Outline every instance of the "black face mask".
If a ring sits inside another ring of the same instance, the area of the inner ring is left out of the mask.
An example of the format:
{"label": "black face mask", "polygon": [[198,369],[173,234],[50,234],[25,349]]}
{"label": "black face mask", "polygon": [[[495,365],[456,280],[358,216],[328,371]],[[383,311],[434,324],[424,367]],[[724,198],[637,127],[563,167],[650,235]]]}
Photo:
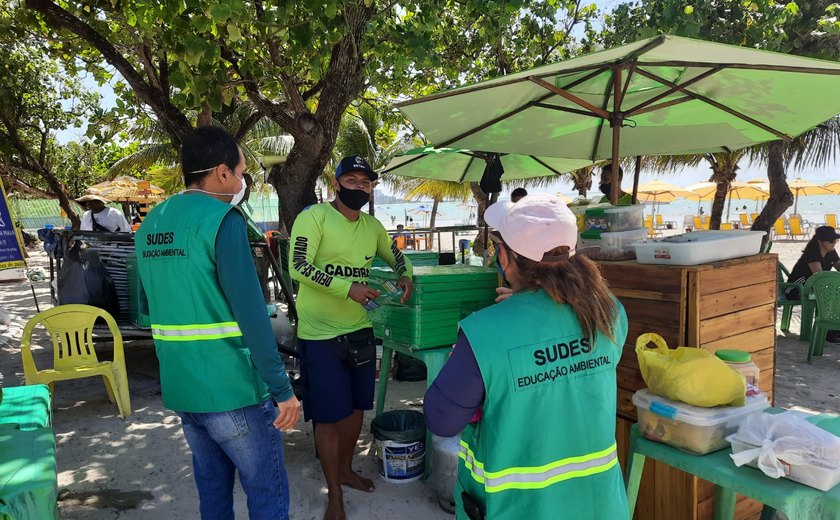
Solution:
{"label": "black face mask", "polygon": [[609,183],[605,184],[601,184],[599,187],[600,191],[605,195],[609,196],[611,192],[611,185],[612,184]]}
{"label": "black face mask", "polygon": [[352,190],[341,186],[337,194],[339,199],[346,206],[352,210],[357,211],[370,201],[370,194],[362,190]]}

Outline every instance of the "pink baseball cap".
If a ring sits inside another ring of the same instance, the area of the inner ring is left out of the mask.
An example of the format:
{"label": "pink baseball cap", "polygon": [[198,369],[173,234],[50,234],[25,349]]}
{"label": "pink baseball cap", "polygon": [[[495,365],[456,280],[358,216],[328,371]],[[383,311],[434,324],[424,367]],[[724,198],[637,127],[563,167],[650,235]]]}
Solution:
{"label": "pink baseball cap", "polygon": [[495,203],[486,210],[484,217],[486,222],[498,231],[504,241],[514,252],[534,261],[539,262],[543,260],[544,254],[558,247],[565,246],[570,248],[570,255],[574,251],[578,238],[576,217],[561,199],[554,195],[540,193],[526,196],[515,203],[505,201]]}

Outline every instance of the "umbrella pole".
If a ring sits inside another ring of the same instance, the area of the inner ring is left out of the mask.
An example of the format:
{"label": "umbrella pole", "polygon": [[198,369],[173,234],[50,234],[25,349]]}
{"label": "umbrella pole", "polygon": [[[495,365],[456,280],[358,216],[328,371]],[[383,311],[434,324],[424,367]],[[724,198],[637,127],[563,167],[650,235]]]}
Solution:
{"label": "umbrella pole", "polygon": [[641,156],[636,156],[635,165],[634,181],[633,186],[632,199],[631,204],[638,204],[638,188],[640,176],[641,162]]}
{"label": "umbrella pole", "polygon": [[613,85],[613,102],[614,108],[611,114],[610,124],[612,128],[612,156],[611,171],[612,175],[611,186],[612,186],[610,198],[611,204],[617,205],[618,201],[618,196],[621,189],[619,177],[619,172],[620,166],[619,161],[620,139],[621,121],[619,113],[622,101],[621,96],[621,68],[617,66],[613,66],[613,73],[612,77]]}
{"label": "umbrella pole", "polygon": [[797,212],[798,206],[798,190],[796,190],[795,195],[795,199],[794,210],[793,214],[798,214],[798,210]]}

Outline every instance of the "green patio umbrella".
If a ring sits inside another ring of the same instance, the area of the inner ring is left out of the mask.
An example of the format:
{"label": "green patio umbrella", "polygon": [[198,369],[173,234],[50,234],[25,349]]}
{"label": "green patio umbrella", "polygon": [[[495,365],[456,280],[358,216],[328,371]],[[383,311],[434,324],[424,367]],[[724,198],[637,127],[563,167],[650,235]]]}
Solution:
{"label": "green patio umbrella", "polygon": [[515,180],[560,175],[593,164],[587,159],[564,159],[552,157],[539,157],[527,155],[502,153],[494,154],[455,148],[438,148],[430,145],[411,150],[395,157],[382,172],[407,177],[462,182],[480,182],[488,160],[498,156],[504,170],[501,180]]}
{"label": "green patio umbrella", "polygon": [[436,146],[599,161],[627,156],[721,152],[777,139],[791,138],[840,113],[840,63],[812,59],[666,35],[661,36],[410,101],[397,105]]}

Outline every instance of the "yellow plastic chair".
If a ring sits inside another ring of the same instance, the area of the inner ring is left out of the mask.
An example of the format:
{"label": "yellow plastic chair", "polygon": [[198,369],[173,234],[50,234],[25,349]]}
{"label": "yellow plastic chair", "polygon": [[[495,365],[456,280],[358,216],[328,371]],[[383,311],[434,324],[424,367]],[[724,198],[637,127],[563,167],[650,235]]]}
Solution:
{"label": "yellow plastic chair", "polygon": [[751,226],[751,222],[749,219],[748,215],[745,213],[739,213],[740,225],[741,227],[745,229],[749,229]]}
{"label": "yellow plastic chair", "polygon": [[[71,304],[58,306],[40,313],[31,318],[24,328],[21,343],[21,353],[26,384],[47,384],[54,395],[54,381],[85,378],[99,375],[103,378],[110,402],[117,403],[121,417],[125,418],[131,414],[130,397],[124,355],[122,337],[114,318],[104,310],[86,305]],[[54,351],[54,365],[52,369],[37,370],[31,350],[32,331],[40,324],[44,326],[51,340]],[[98,318],[104,319],[113,337],[114,349],[114,361],[99,361],[95,353],[92,335],[94,324]]]}
{"label": "yellow plastic chair", "polygon": [[733,230],[733,224],[729,223],[721,223],[720,226],[720,230]]}
{"label": "yellow plastic chair", "polygon": [[749,217],[750,218],[750,222],[755,222],[759,215],[759,213],[751,213]]}
{"label": "yellow plastic chair", "polygon": [[778,239],[783,236],[788,234],[786,227],[786,223],[784,217],[782,217],[777,219],[774,223],[773,231],[774,233],[774,238]]}
{"label": "yellow plastic chair", "polygon": [[792,217],[788,220],[789,230],[789,235],[791,239],[796,239],[796,237],[801,237],[803,240],[808,238],[808,233],[803,230],[801,218],[799,217]]}
{"label": "yellow plastic chair", "polygon": [[825,217],[825,225],[833,227],[836,229],[838,227],[837,224],[837,215],[835,214],[826,214]]}
{"label": "yellow plastic chair", "polygon": [[693,226],[695,231],[704,229],[703,228],[703,222],[701,217],[699,216],[693,216]]}

